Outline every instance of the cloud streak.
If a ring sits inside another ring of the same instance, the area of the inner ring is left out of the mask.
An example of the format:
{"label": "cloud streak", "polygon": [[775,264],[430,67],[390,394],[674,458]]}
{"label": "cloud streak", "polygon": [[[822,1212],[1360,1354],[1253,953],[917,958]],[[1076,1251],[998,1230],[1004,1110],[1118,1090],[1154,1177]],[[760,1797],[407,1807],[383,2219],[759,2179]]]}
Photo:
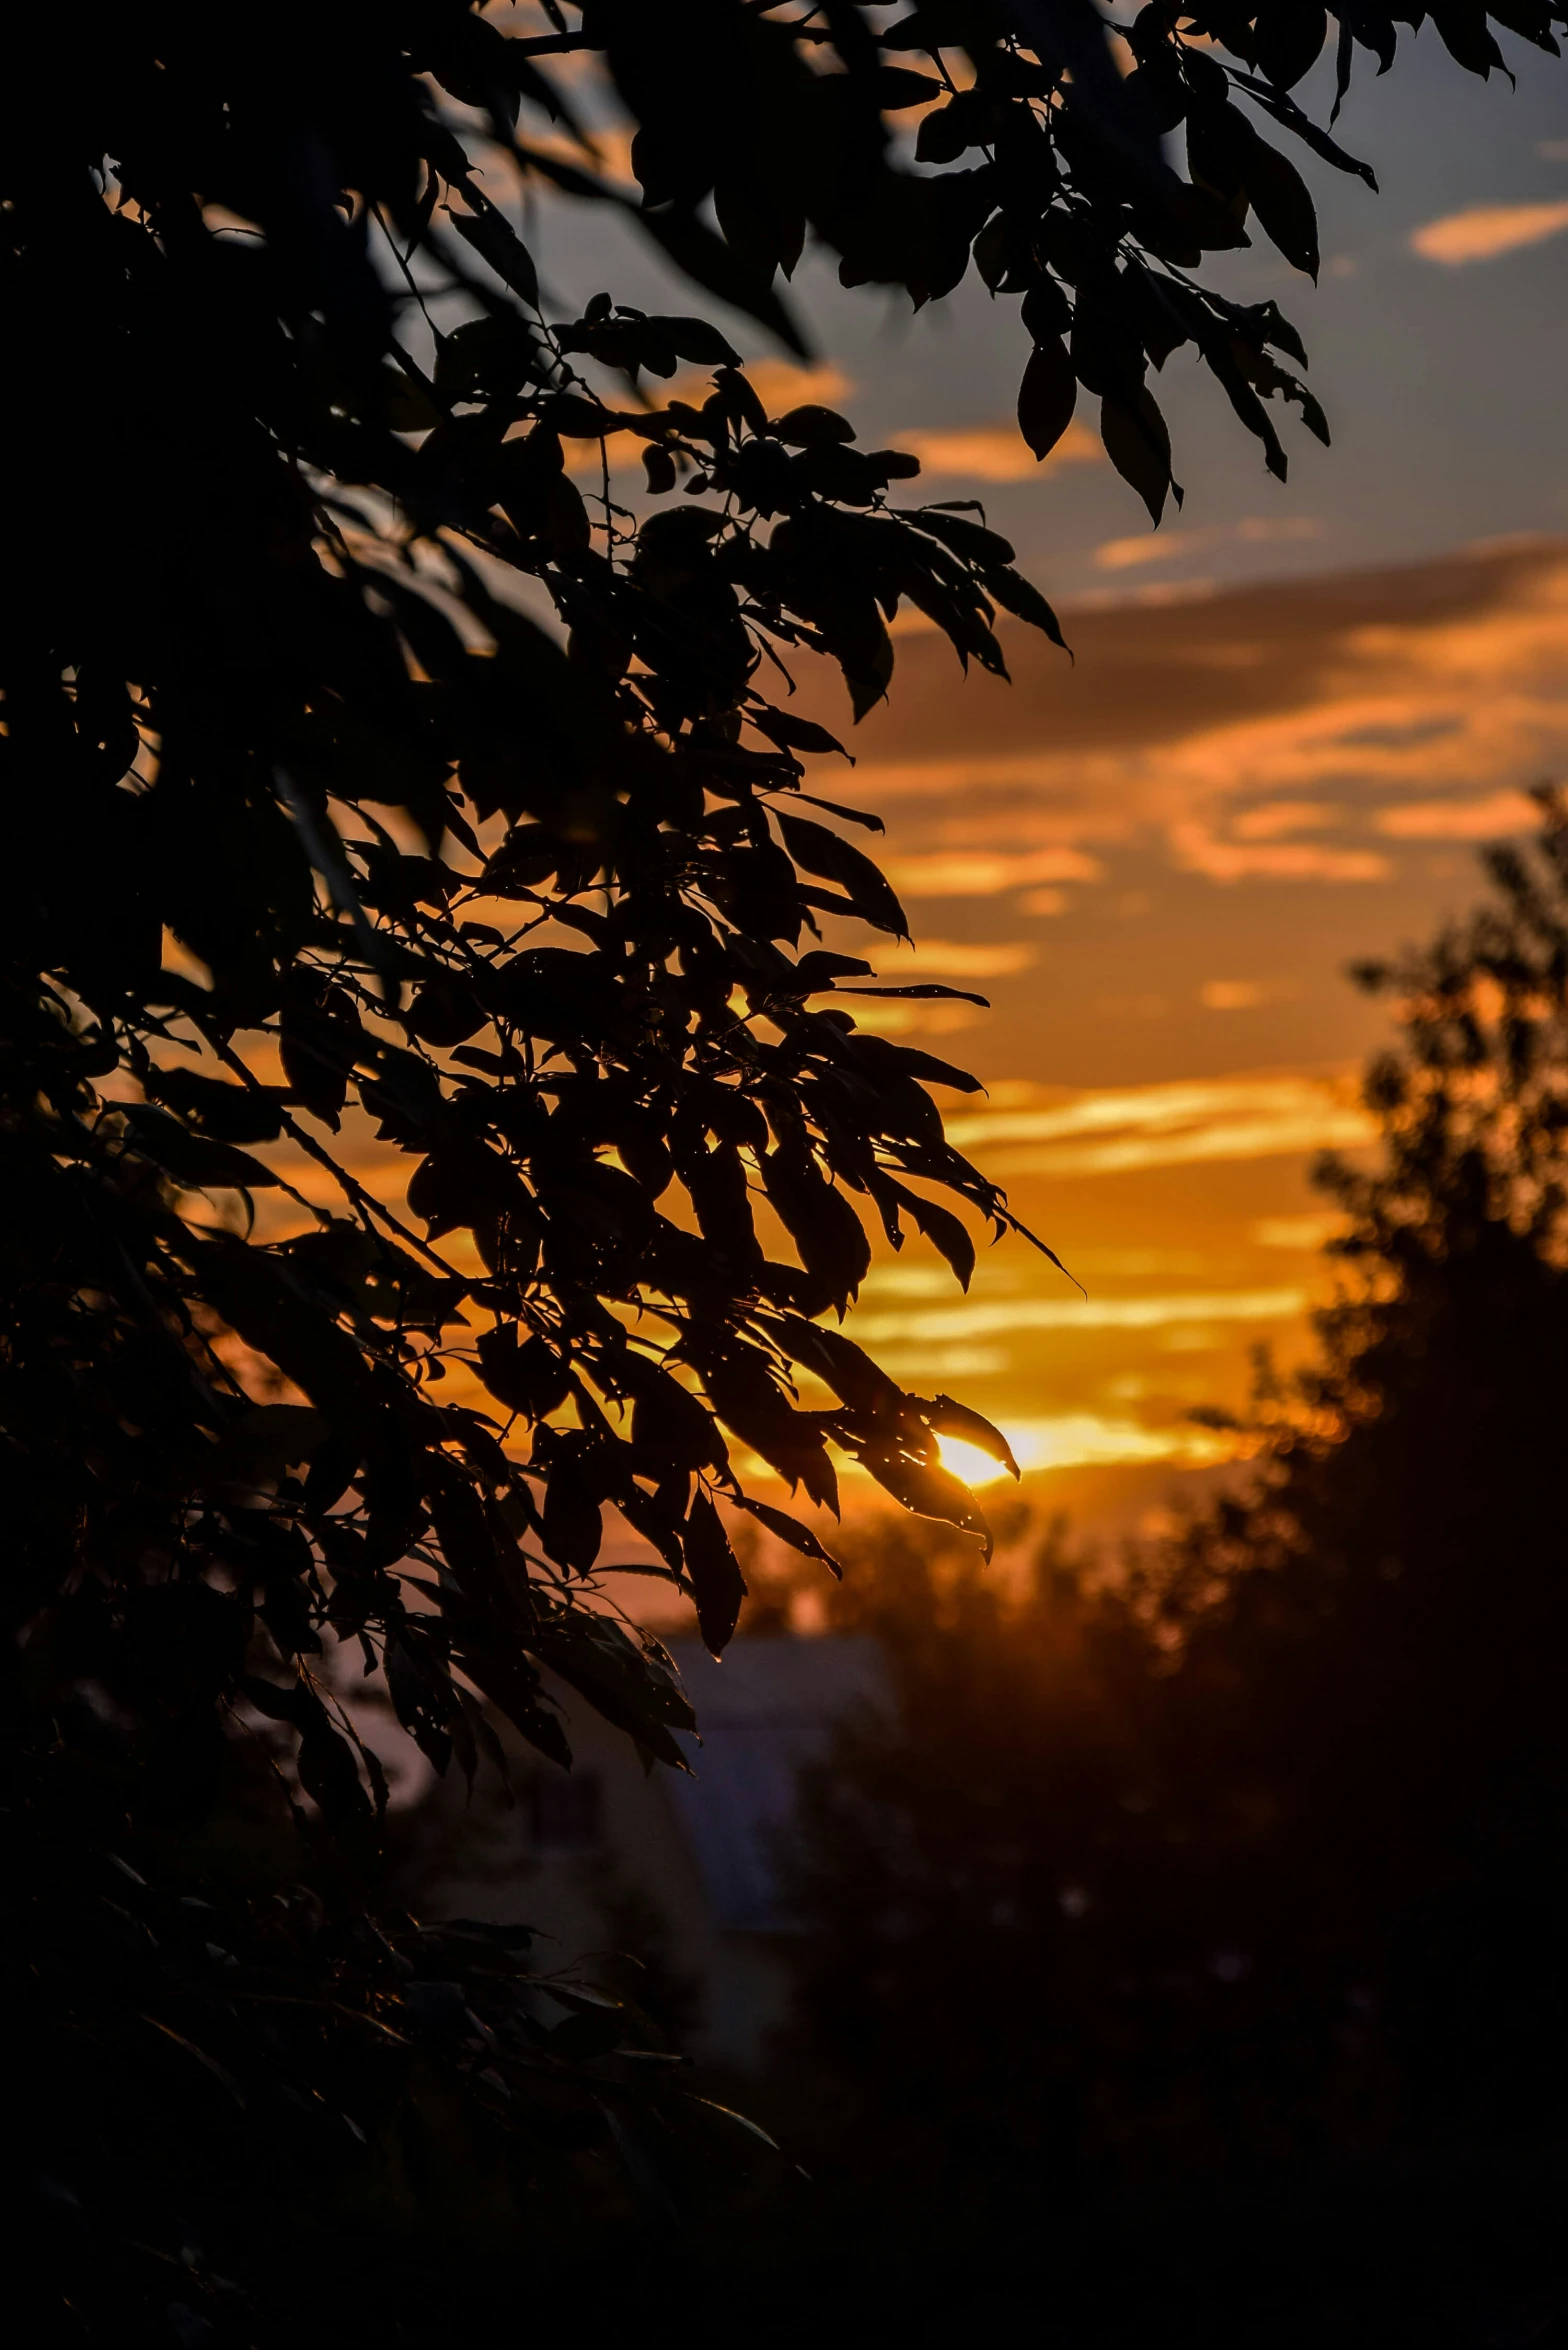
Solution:
{"label": "cloud streak", "polygon": [[896,814],[895,880],[912,895],[989,896],[1088,876],[1069,861],[1161,843],[1173,868],[1223,883],[1366,885],[1392,876],[1399,843],[1484,838],[1530,821],[1522,786],[1568,767],[1568,560],[1563,546],[1544,541],[1483,550],[1404,573],[1307,581],[1165,612],[1066,615],[1079,666],[1072,675],[1051,650],[1003,627],[1014,687],[973,679],[957,693],[944,649],[915,638],[901,661],[902,699],[864,727],[857,787],[867,803]]}
{"label": "cloud streak", "polygon": [[913,944],[884,957],[883,981],[895,981],[904,975],[935,974],[943,977],[984,979],[1017,975],[1031,968],[1038,959],[1038,948],[1032,941],[959,942],[924,936]]}
{"label": "cloud streak", "polygon": [[1134,1088],[1087,1091],[1043,1107],[1007,1107],[955,1115],[946,1122],[947,1139],[998,1178],[1029,1174],[1060,1178],[1363,1147],[1374,1139],[1376,1128],[1356,1096],[1354,1078],[1289,1075],[1167,1082]]}
{"label": "cloud streak", "polygon": [[1421,841],[1472,841],[1492,839],[1535,826],[1540,811],[1523,792],[1501,791],[1475,798],[1411,802],[1382,810],[1375,821],[1379,832],[1390,838]]}
{"label": "cloud streak", "polygon": [[1034,883],[1099,880],[1102,870],[1097,860],[1073,848],[1050,848],[1013,854],[954,851],[884,858],[884,868],[896,891],[911,897],[989,896]]}
{"label": "cloud streak", "polygon": [[1147,1331],[1181,1325],[1289,1320],[1304,1311],[1307,1293],[1298,1287],[1264,1289],[1104,1298],[1021,1298],[991,1302],[974,1300],[914,1311],[875,1311],[855,1314],[850,1325],[857,1342],[872,1347],[898,1343],[937,1346],[1029,1332]]}
{"label": "cloud streak", "polygon": [[1244,520],[1232,529],[1185,530],[1168,528],[1152,533],[1121,537],[1103,543],[1095,550],[1094,561],[1097,569],[1112,571],[1138,568],[1173,558],[1182,558],[1226,543],[1239,542],[1248,544],[1316,539],[1322,535],[1323,525],[1313,517],[1257,517]]}
{"label": "cloud streak", "polygon": [[1157,535],[1145,534],[1122,537],[1105,542],[1095,550],[1094,560],[1097,569],[1115,571],[1142,567],[1195,552],[1211,535],[1170,529]]}
{"label": "cloud streak", "polygon": [[1392,870],[1389,859],[1378,851],[1328,847],[1313,843],[1236,841],[1220,839],[1200,822],[1180,822],[1171,828],[1171,845],[1176,866],[1224,884],[1252,878],[1360,883],[1384,880]]}
{"label": "cloud streak", "polygon": [[1295,983],[1242,979],[1214,979],[1201,984],[1198,1001],[1207,1009],[1222,1012],[1255,1010],[1287,999],[1298,992]]}
{"label": "cloud streak", "polygon": [[1103,463],[1105,453],[1099,438],[1080,422],[1073,422],[1044,461],[1037,460],[1013,424],[960,428],[899,431],[893,435],[893,445],[917,456],[928,475],[1007,483],[1051,473],[1066,465]]}
{"label": "cloud streak", "polygon": [[1538,244],[1568,229],[1568,201],[1472,207],[1425,224],[1411,233],[1410,246],[1420,257],[1447,267],[1465,266]]}

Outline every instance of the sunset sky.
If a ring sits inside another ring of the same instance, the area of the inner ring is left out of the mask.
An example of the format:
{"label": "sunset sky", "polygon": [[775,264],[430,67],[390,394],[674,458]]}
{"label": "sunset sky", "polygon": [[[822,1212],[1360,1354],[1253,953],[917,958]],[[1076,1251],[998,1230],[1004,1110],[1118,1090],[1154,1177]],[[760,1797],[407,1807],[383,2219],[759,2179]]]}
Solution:
{"label": "sunset sky", "polygon": [[1349,960],[1420,936],[1473,893],[1474,845],[1528,816],[1519,785],[1564,768],[1568,742],[1568,542],[1545,539],[1384,569],[1320,575],[1072,614],[1075,668],[1017,635],[1014,685],[954,685],[944,644],[910,638],[892,704],[862,728],[854,793],[889,816],[888,864],[910,907],[918,948],[880,953],[879,969],[948,977],[991,995],[993,1012],[912,1004],[904,1032],[975,1068],[989,1095],[954,1103],[948,1127],[1085,1283],[1086,1302],[1017,1241],[985,1254],[969,1300],[915,1252],[875,1270],[852,1328],[908,1384],[963,1394],[1005,1423],[1026,1459],[1058,1464],[1051,1493],[1090,1518],[1126,1521],[1169,1488],[1172,1465],[1213,1460],[1213,1440],[1186,1417],[1195,1404],[1244,1400],[1250,1348],[1265,1339],[1298,1356],[1304,1309],[1326,1280],[1316,1252],[1328,1223],[1305,1177],[1313,1152],[1363,1140],[1355,1071],[1384,1032],[1384,1013],[1344,982]]}
{"label": "sunset sky", "polygon": [[[1317,288],[1265,250],[1228,257],[1227,291],[1277,299],[1304,332],[1336,445],[1287,430],[1291,479],[1279,485],[1188,353],[1160,381],[1187,502],[1156,534],[1081,419],[1046,469],[1036,467],[1008,418],[1021,355],[1016,309],[972,286],[915,319],[902,298],[839,290],[828,267],[807,263],[796,289],[818,351],[797,393],[842,405],[867,441],[915,448],[926,496],[979,499],[1065,617],[1074,663],[1022,628],[1007,633],[1013,686],[961,675],[942,639],[902,632],[891,702],[862,724],[828,791],[885,814],[887,863],[911,913],[918,949],[879,952],[882,974],[944,978],[990,995],[994,1008],[886,1006],[883,1023],[975,1069],[989,1094],[952,1103],[950,1128],[1086,1285],[1088,1301],[1017,1241],[985,1254],[968,1300],[918,1242],[875,1268],[851,1327],[908,1384],[957,1392],[1000,1419],[1041,1475],[1036,1492],[1098,1526],[1133,1524],[1217,1448],[1191,1408],[1245,1400],[1254,1345],[1300,1358],[1309,1302],[1325,1290],[1322,1205],[1306,1182],[1312,1152],[1362,1139],[1354,1078],[1385,1017],[1345,982],[1348,961],[1418,938],[1475,892],[1474,845],[1520,824],[1528,782],[1568,771],[1568,470],[1561,389],[1568,374],[1568,94],[1560,68],[1509,41],[1518,87],[1463,75],[1430,32],[1403,42],[1396,72],[1357,80],[1337,135],[1376,164],[1382,190],[1315,168],[1325,266]],[[549,210],[534,226],[564,309],[602,284],[652,307],[689,308],[692,300],[599,218]],[[731,330],[787,399],[795,380],[738,320]],[[805,704],[842,724],[837,688],[805,678]]]}
{"label": "sunset sky", "polygon": [[[839,290],[829,265],[807,261],[794,290],[815,351],[804,375],[732,320],[772,399],[822,397],[850,413],[865,441],[915,449],[927,497],[977,499],[1063,614],[1074,661],[1018,627],[1006,632],[1012,686],[961,673],[936,635],[901,629],[892,698],[855,732],[856,767],[823,787],[887,817],[886,860],[915,925],[916,950],[878,948],[881,972],[975,986],[995,1007],[880,1006],[882,1024],[974,1069],[988,1094],[951,1101],[950,1132],[1070,1265],[1088,1300],[1018,1241],[986,1253],[967,1300],[918,1242],[876,1266],[850,1328],[910,1386],[960,1393],[1009,1429],[1041,1498],[1103,1528],[1133,1525],[1221,1447],[1187,1416],[1197,1404],[1244,1402],[1257,1344],[1299,1360],[1309,1305],[1331,1278],[1317,1251],[1329,1224],[1306,1176],[1312,1153],[1364,1139],[1355,1078],[1386,1017],[1345,982],[1347,962],[1419,938],[1475,894],[1474,847],[1526,818],[1521,786],[1568,771],[1568,470],[1561,389],[1568,372],[1568,93],[1560,69],[1504,35],[1518,87],[1462,74],[1430,31],[1403,42],[1396,72],[1357,80],[1336,135],[1375,163],[1382,191],[1314,166],[1325,266],[1317,288],[1265,249],[1225,257],[1224,289],[1249,301],[1274,296],[1304,332],[1334,448],[1287,427],[1291,478],[1279,485],[1189,352],[1159,382],[1187,501],[1157,532],[1100,455],[1089,401],[1051,462],[1037,468],[1009,419],[1022,350],[1015,306],[971,285],[917,318],[901,296]],[[562,315],[602,285],[653,308],[696,306],[620,225],[577,207],[546,206],[530,226]],[[842,727],[848,714],[832,681],[802,677],[802,704]],[[1311,81],[1297,94],[1322,117],[1329,100]]]}

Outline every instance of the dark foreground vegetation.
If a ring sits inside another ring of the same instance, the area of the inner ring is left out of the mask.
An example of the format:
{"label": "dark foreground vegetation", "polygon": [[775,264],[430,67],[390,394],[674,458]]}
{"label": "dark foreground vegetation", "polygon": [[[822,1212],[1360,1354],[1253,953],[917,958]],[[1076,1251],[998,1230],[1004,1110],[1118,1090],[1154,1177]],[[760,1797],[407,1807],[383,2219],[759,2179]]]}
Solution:
{"label": "dark foreground vegetation", "polygon": [[[768,414],[730,333],[807,347],[782,288],[810,236],[850,284],[934,300],[974,271],[1021,316],[1019,426],[1042,458],[1092,398],[1108,456],[1157,517],[1178,488],[1150,373],[1190,345],[1279,476],[1283,408],[1326,435],[1291,322],[1203,283],[1206,259],[1264,235],[1305,274],[1318,266],[1312,200],[1291,156],[1372,177],[1291,95],[1329,42],[1327,16],[1297,0],[1136,10],[1126,77],[1083,0],[942,0],[910,10],[544,1],[538,29],[441,0],[188,10],[83,4],[8,18],[0,116],[0,280],[16,330],[0,373],[0,471],[11,591],[0,632],[8,902],[0,950],[0,1514],[5,1546],[0,1843],[23,2252],[6,2290],[38,2340],[157,2343],[431,2342],[540,2323],[556,2278],[579,2325],[607,2264],[651,2304],[670,2196],[707,2211],[758,2142],[654,2060],[635,2012],[537,1984],[516,1936],[400,1915],[381,1870],[384,1787],[321,1663],[347,1644],[437,1769],[480,1767],[496,1709],[542,1753],[564,1755],[546,1668],[665,1765],[690,1709],[659,1656],[591,1605],[606,1504],[632,1523],[719,1650],[746,1595],[729,1529],[760,1519],[809,1555],[818,1538],[740,1483],[730,1438],[820,1503],[848,1454],[905,1507],[986,1539],[979,1507],[937,1458],[943,1430],[1001,1440],[950,1398],[907,1395],[834,1327],[869,1263],[868,1220],[969,1270],[976,1226],[1013,1227],[1004,1199],[947,1145],[928,1084],[969,1087],[962,1072],[854,1026],[869,963],[823,937],[839,917],[896,939],[905,915],[851,832],[877,820],[801,788],[835,740],[789,711],[789,661],[835,663],[856,717],[889,688],[894,617],[910,602],[970,661],[1001,671],[1003,614],[1059,637],[1053,613],[982,518],[898,497],[919,468],[815,404]],[[527,192],[615,213],[722,312],[720,320],[553,298],[517,229]],[[1559,0],[1442,1],[1430,21],[1459,64],[1483,76],[1503,62],[1491,24],[1552,50]],[[641,444],[636,508],[576,488],[565,445]],[[1395,21],[1362,5],[1339,23],[1338,81],[1396,56]],[[635,126],[633,195],[600,168],[606,94]],[[355,1173],[373,1141],[404,1156],[406,1215]],[[1425,1782],[1388,1794],[1387,1835],[1420,1810]],[[833,1398],[801,1409],[797,1369]],[[485,1400],[451,1401],[459,1362]]]}

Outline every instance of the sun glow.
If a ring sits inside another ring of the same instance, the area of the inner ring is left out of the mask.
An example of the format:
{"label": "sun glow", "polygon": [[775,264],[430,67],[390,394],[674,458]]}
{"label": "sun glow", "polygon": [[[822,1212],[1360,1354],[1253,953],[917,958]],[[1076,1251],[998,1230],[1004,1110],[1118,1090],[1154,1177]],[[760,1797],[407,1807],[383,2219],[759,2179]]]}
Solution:
{"label": "sun glow", "polygon": [[[1235,1456],[1239,1445],[1230,1433],[1185,1424],[1159,1428],[1083,1412],[1007,1423],[1005,1431],[1023,1475],[1061,1469],[1164,1462],[1178,1467],[1205,1467]],[[939,1440],[942,1464],[974,1489],[1011,1481],[1007,1468],[977,1446],[949,1435]]]}

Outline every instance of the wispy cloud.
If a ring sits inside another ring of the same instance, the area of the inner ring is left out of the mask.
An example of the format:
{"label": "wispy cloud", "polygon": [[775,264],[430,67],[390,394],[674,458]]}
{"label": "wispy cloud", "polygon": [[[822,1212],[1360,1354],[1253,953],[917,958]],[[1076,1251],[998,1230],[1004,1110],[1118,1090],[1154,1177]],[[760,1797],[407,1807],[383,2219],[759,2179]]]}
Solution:
{"label": "wispy cloud", "polygon": [[743,371],[772,415],[803,404],[831,405],[849,397],[857,386],[838,365],[828,362],[805,366],[776,358],[748,361]]}
{"label": "wispy cloud", "polygon": [[1168,529],[1112,539],[1095,550],[1094,561],[1098,570],[1117,571],[1141,567],[1178,557],[1185,557],[1230,541],[1251,544],[1316,539],[1322,535],[1323,523],[1312,517],[1249,517],[1232,528],[1197,530]]}
{"label": "wispy cloud", "polygon": [[1030,1174],[1068,1178],[1182,1164],[1248,1159],[1366,1145],[1376,1130],[1358,1099],[1353,1076],[1287,1075],[1169,1082],[1134,1088],[1094,1090],[1036,1107],[1014,1106],[957,1114],[946,1122],[947,1139],[997,1177]]}
{"label": "wispy cloud", "polygon": [[1145,1331],[1181,1325],[1289,1320],[1303,1311],[1308,1300],[1302,1288],[1280,1288],[1104,1298],[1021,1298],[991,1302],[972,1300],[907,1312],[875,1311],[854,1314],[851,1325],[857,1341],[872,1348],[900,1342],[930,1346],[1029,1332]]}
{"label": "wispy cloud", "polygon": [[1224,1012],[1253,1010],[1290,998],[1300,992],[1293,983],[1244,979],[1214,979],[1203,983],[1199,991],[1199,1000],[1206,1009]]}
{"label": "wispy cloud", "polygon": [[1490,259],[1542,242],[1568,228],[1568,200],[1473,207],[1437,219],[1416,229],[1409,239],[1412,250],[1426,259],[1452,268]]}
{"label": "wispy cloud", "polygon": [[1318,801],[1284,800],[1268,802],[1245,810],[1235,818],[1232,828],[1236,838],[1245,841],[1273,840],[1293,832],[1328,828],[1343,822],[1344,812],[1338,804]]}
{"label": "wispy cloud", "polygon": [[944,977],[982,979],[1015,975],[1032,967],[1038,958],[1038,947],[1030,941],[961,942],[923,936],[911,947],[903,947],[883,956],[882,981],[895,981],[904,975],[933,974]]}
{"label": "wispy cloud", "polygon": [[1533,829],[1540,815],[1534,803],[1522,792],[1502,791],[1473,798],[1411,802],[1383,809],[1376,818],[1377,831],[1391,838],[1426,841],[1468,841],[1492,839],[1525,829]]}
{"label": "wispy cloud", "polygon": [[1005,1374],[1011,1366],[1011,1356],[1007,1348],[971,1344],[901,1349],[879,1348],[877,1359],[881,1367],[892,1377],[905,1383],[912,1389],[930,1389],[942,1382],[977,1379]]}
{"label": "wispy cloud", "polygon": [[1377,851],[1328,847],[1312,843],[1258,843],[1221,839],[1199,821],[1181,821],[1171,828],[1171,844],[1178,867],[1227,884],[1250,878],[1360,883],[1384,880],[1392,870],[1389,859]]}
{"label": "wispy cloud", "polygon": [[[953,1277],[948,1267],[921,1263],[894,1262],[872,1264],[862,1284],[862,1296],[952,1297]],[[985,1284],[993,1264],[988,1260],[977,1269],[975,1281]],[[1003,1286],[1010,1290],[1015,1284],[1005,1280]]]}
{"label": "wispy cloud", "polygon": [[1095,551],[1094,562],[1098,569],[1116,571],[1162,562],[1196,550],[1210,534],[1170,530],[1161,532],[1120,537],[1101,544]]}
{"label": "wispy cloud", "polygon": [[1329,1240],[1345,1230],[1346,1219],[1335,1211],[1321,1211],[1297,1216],[1260,1218],[1250,1227],[1250,1239],[1260,1247],[1316,1254]]}
{"label": "wispy cloud", "polygon": [[[1401,841],[1472,837],[1514,828],[1512,793],[1538,776],[1568,769],[1568,566],[1558,545],[1483,550],[1380,585],[1376,602],[1354,578],[1217,600],[1190,614],[1067,618],[1080,658],[1074,674],[1048,649],[1020,636],[1008,645],[1016,682],[1009,693],[979,681],[956,693],[946,652],[911,639],[901,702],[866,725],[856,789],[898,818],[896,845],[913,896],[935,887],[970,896],[1029,887],[1024,860],[1049,851],[1100,855],[1161,840],[1175,866],[1223,882],[1366,884],[1389,876]],[[1446,811],[1474,804],[1473,820]]]}
{"label": "wispy cloud", "polygon": [[978,747],[971,755],[893,760],[861,757],[856,780],[863,797],[874,797],[878,804],[897,798],[926,798],[944,800],[958,792],[1019,792],[1054,777],[1056,763],[1048,748],[1021,754],[988,754]]}
{"label": "wispy cloud", "polygon": [[979,1007],[960,1002],[926,1002],[870,1001],[860,999],[856,1001],[854,1016],[858,1028],[869,1033],[896,1036],[917,1033],[928,1035],[954,1034],[978,1026],[985,1016]]}
{"label": "wispy cloud", "polygon": [[1096,859],[1072,848],[1049,848],[1012,854],[979,852],[949,851],[884,859],[885,869],[896,891],[911,897],[990,896],[1032,883],[1098,880],[1102,869]]}
{"label": "wispy cloud", "polygon": [[899,431],[892,436],[893,445],[917,455],[926,474],[974,480],[1004,482],[1032,478],[1068,465],[1103,462],[1105,452],[1097,435],[1075,420],[1043,463],[1036,459],[1013,424],[960,428]]}

